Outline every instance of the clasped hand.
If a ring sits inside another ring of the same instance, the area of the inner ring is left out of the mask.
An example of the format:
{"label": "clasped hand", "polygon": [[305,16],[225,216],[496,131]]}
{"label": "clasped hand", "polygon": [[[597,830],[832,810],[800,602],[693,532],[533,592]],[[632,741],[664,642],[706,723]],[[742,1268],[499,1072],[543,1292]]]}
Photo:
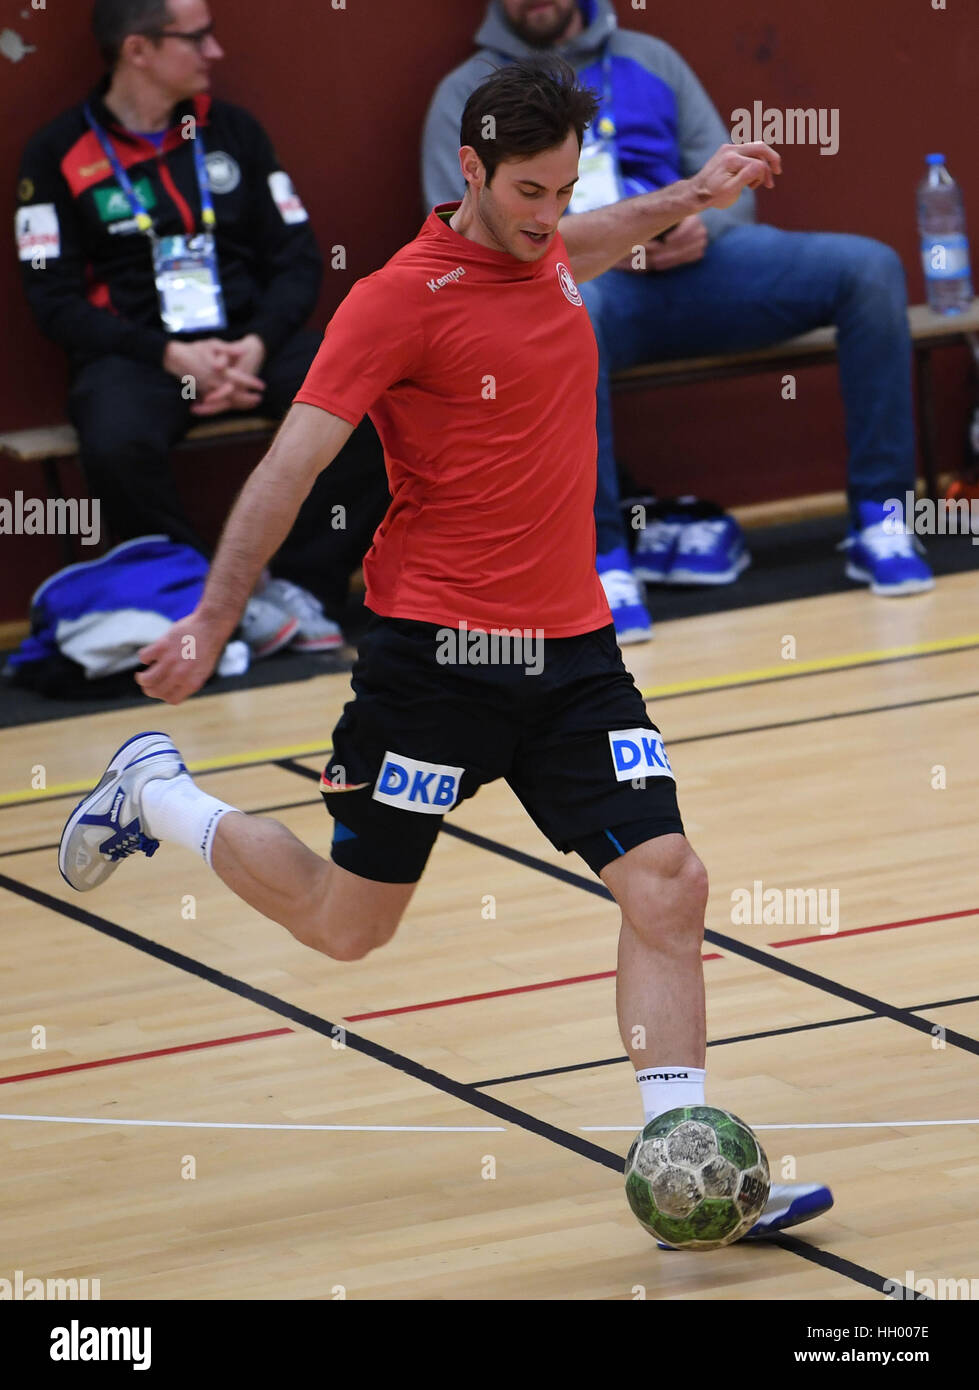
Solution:
{"label": "clasped hand", "polygon": [[264,344],[257,334],[250,334],[238,340],[228,341],[212,338],[186,343],[173,340],[168,343],[163,364],[168,372],[183,379],[192,378],[195,390],[195,402],[190,409],[195,416],[206,417],[230,411],[248,411],[260,405],[266,385],[257,374],[267,356]]}

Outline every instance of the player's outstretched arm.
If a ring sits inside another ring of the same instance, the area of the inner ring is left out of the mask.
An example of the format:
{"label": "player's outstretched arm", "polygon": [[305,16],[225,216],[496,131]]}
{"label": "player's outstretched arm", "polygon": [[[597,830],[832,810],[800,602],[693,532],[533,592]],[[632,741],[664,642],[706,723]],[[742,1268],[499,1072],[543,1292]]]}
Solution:
{"label": "player's outstretched arm", "polygon": [[562,218],[560,229],[570,256],[572,274],[579,283],[596,277],[652,239],[690,215],[712,208],[730,208],[745,188],[774,187],[774,177],[782,171],[780,155],[765,143],[722,146],[696,175],[656,191],[620,201],[605,208]]}
{"label": "player's outstretched arm", "polygon": [[313,405],[294,403],[266,456],[250,475],[228,518],[198,607],[161,638],[140,651],[139,656],[147,668],[135,677],[146,694],[176,705],[201,688],[214,669],[224,647],[238,623],[264,566],[285,540],[318,474],[332,462],[355,428],[342,419]]}

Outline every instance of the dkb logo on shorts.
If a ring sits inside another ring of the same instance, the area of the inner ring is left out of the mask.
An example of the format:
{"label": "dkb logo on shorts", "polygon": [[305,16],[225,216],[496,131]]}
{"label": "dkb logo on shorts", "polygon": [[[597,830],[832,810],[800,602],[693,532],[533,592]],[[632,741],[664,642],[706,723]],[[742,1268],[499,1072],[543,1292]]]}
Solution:
{"label": "dkb logo on shorts", "polygon": [[464,768],[430,764],[388,751],[372,795],[377,801],[411,811],[442,814],[454,806],[458,798],[460,781]]}
{"label": "dkb logo on shorts", "polygon": [[660,776],[675,779],[661,736],[654,730],[640,728],[631,730],[610,732],[609,737],[616,781],[628,781],[649,776]]}

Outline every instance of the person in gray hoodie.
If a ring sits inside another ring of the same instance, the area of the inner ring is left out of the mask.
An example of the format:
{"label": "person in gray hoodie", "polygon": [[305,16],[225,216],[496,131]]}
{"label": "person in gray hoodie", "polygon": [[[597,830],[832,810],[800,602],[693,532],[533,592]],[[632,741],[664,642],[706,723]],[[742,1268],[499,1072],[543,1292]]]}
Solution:
{"label": "person in gray hoodie", "polygon": [[[790,232],[755,223],[755,195],[747,189],[733,207],[692,216],[581,288],[595,330],[600,358],[597,407],[598,469],[596,500],[597,562],[621,643],[648,640],[652,625],[638,582],[728,583],[749,563],[742,534],[733,519],[717,513],[669,511],[648,517],[631,556],[620,504],[612,425],[610,379],[612,372],[644,362],[755,349],[831,323],[838,329],[840,381],[846,416],[850,512],[847,575],[888,596],[931,589],[934,581],[913,537],[894,521],[894,501],[914,490],[915,454],[911,398],[911,350],[904,271],[897,253],[878,241],[854,235]],[[442,80],[429,107],[423,136],[422,177],[427,207],[459,201],[465,190],[459,159],[459,121],[468,96],[496,67],[545,50],[558,50],[600,98],[600,113],[586,135],[570,216],[663,187],[697,171],[717,147],[732,138],[697,77],[675,49],[651,35],[619,28],[611,0],[492,0],[476,37],[478,52]]]}

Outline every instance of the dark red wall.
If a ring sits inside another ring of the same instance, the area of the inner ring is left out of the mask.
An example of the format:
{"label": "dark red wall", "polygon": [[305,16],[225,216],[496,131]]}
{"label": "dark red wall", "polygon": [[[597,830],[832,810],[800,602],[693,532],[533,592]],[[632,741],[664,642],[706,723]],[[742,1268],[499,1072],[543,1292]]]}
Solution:
{"label": "dark red wall", "polygon": [[[979,48],[979,8],[965,0],[947,0],[948,11],[933,11],[930,0],[819,0],[818,5],[769,0],[686,0],[681,4],[616,2],[621,23],[667,39],[689,60],[727,121],[733,110],[759,99],[768,107],[840,107],[840,153],[826,158],[813,148],[784,149],[786,171],[776,193],[762,195],[759,217],[786,228],[848,231],[879,237],[897,247],[908,271],[912,301],[924,298],[915,234],[914,191],[927,150],[942,148],[965,191],[973,228],[979,227],[974,146],[975,55]],[[346,0],[345,10],[323,0],[211,0],[226,58],[216,71],[215,93],[250,107],[268,128],[304,199],[324,247],[346,246],[348,270],[328,272],[317,316],[322,323],[356,279],[372,270],[416,231],[422,216],[418,176],[420,128],[431,92],[442,74],[468,55],[484,0]],[[621,398],[617,408],[620,453],[642,480],[664,492],[683,487],[732,503],[843,486],[844,444],[833,370],[801,373],[797,402],[781,402],[777,376]],[[52,0],[35,12],[27,0],[0,0],[0,23],[37,49],[17,64],[0,55],[5,117],[0,126],[0,168],[8,208],[13,210],[18,156],[29,134],[58,110],[80,99],[100,73],[84,0]],[[0,289],[8,327],[0,344],[0,431],[63,420],[65,374],[60,352],[39,336],[22,298],[11,240],[0,262]],[[0,589],[0,619],[22,616],[30,589],[60,563],[56,547],[48,540],[1,538],[8,582]],[[944,466],[955,464],[966,401],[965,354],[950,350],[939,358]],[[212,453],[203,472],[185,455],[178,467],[217,526],[231,488],[255,455],[219,463]],[[0,496],[41,492],[37,474],[0,465]]]}

